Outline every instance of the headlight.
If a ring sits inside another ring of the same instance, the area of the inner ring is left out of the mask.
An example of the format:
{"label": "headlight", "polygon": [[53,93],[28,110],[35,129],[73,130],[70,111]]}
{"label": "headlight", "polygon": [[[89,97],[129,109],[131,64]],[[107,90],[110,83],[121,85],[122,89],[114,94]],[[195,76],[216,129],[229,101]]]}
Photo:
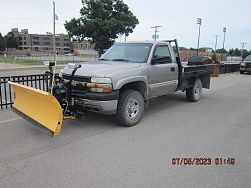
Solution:
{"label": "headlight", "polygon": [[245,63],[243,62],[242,61],[241,66],[245,66]]}
{"label": "headlight", "polygon": [[97,78],[93,77],[92,79],[91,77],[91,83],[89,83],[85,86],[89,87],[91,92],[111,92],[112,90],[112,82],[111,78]]}
{"label": "headlight", "polygon": [[91,80],[92,83],[112,83],[112,82],[111,78],[98,78],[92,77]]}

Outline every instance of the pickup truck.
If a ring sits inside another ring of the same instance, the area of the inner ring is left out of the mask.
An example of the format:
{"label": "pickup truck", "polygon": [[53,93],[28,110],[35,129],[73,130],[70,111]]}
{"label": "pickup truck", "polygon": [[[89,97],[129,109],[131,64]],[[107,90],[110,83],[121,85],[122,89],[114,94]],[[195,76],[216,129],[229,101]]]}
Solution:
{"label": "pickup truck", "polygon": [[103,54],[97,62],[81,63],[77,68],[71,65],[66,66],[59,74],[62,80],[66,83],[71,80],[70,96],[72,105],[77,109],[91,111],[104,114],[114,114],[121,125],[126,126],[132,126],[138,123],[141,119],[144,113],[145,108],[148,107],[149,99],[180,90],[186,93],[187,100],[194,102],[199,101],[202,93],[202,88],[210,88],[210,75],[213,69],[213,65],[209,65],[183,66],[179,56],[177,40],[176,40],[135,42],[117,43],[114,45]]}
{"label": "pickup truck", "polygon": [[244,74],[246,72],[251,72],[251,55],[249,55],[244,59],[245,60],[241,62],[240,65],[240,74]]}

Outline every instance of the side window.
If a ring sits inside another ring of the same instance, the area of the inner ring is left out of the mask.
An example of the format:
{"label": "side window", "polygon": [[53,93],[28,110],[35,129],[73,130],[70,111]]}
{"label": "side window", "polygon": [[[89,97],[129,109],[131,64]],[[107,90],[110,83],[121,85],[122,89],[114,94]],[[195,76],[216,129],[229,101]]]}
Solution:
{"label": "side window", "polygon": [[154,53],[153,58],[153,64],[163,64],[172,63],[171,55],[170,54],[169,47],[167,46],[160,46],[158,47],[157,47]]}

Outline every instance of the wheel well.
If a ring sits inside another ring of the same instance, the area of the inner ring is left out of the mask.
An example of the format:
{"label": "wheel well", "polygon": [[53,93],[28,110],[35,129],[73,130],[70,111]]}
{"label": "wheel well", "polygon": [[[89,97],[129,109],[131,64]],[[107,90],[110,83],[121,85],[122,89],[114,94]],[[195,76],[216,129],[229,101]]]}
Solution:
{"label": "wheel well", "polygon": [[195,80],[199,78],[200,79],[202,83],[202,87],[205,88],[209,89],[210,85],[210,74],[206,75],[202,75],[193,77],[190,79],[190,83],[188,83],[192,86],[194,84]]}
{"label": "wheel well", "polygon": [[124,85],[123,86],[120,90],[121,91],[127,89],[132,89],[137,91],[141,93],[144,99],[147,99],[147,89],[146,84],[142,81],[138,81],[134,82],[128,83]]}

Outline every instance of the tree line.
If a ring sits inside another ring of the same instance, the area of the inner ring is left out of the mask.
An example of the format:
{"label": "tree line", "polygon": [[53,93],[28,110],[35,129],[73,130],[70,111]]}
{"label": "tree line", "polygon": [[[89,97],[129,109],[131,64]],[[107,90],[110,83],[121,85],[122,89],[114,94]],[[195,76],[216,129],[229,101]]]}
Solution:
{"label": "tree line", "polygon": [[7,48],[16,48],[18,47],[18,43],[13,32],[8,32],[4,37],[0,32],[0,51],[4,51]]}
{"label": "tree line", "polygon": [[[242,53],[242,49],[234,48],[236,49],[225,50],[227,49],[218,49],[217,48],[216,53],[222,54],[222,53],[232,57],[240,57]],[[248,57],[246,56],[251,55],[251,50],[243,49],[243,58]],[[197,51],[197,49],[193,48],[180,47],[179,50],[186,50]],[[207,48],[200,48],[199,51],[201,52],[205,52]],[[212,49],[212,53],[215,53],[215,50]]]}

